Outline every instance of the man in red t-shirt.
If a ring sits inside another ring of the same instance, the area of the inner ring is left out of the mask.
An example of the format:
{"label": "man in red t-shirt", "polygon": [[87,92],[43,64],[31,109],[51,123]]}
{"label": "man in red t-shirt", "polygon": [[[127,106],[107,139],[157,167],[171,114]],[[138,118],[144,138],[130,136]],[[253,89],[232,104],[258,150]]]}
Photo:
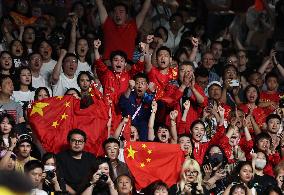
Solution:
{"label": "man in red t-shirt", "polygon": [[138,14],[135,19],[128,19],[128,8],[126,4],[120,3],[116,4],[113,8],[113,12],[112,17],[109,17],[102,0],[96,0],[98,8],[101,23],[103,28],[105,49],[103,57],[105,59],[109,59],[110,53],[115,50],[122,50],[127,53],[127,55],[131,60],[132,58],[135,47],[135,42],[138,30],[142,25],[145,17],[151,4],[151,0],[145,0],[141,10]]}

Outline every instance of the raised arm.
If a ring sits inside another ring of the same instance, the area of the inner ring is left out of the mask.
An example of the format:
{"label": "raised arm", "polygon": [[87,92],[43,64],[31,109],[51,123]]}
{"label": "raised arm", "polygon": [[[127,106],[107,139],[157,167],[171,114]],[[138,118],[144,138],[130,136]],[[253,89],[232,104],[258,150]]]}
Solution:
{"label": "raised arm", "polygon": [[190,108],[190,102],[191,101],[187,100],[183,103],[184,110],[181,120],[184,122],[186,122],[186,117],[187,119],[188,112]]}
{"label": "raised arm", "polygon": [[148,124],[148,139],[149,141],[153,141],[155,137],[154,131],[154,127],[155,117],[157,110],[157,103],[156,101],[152,101],[152,105],[151,106],[152,108],[150,118]]}
{"label": "raised arm", "polygon": [[136,22],[138,30],[142,25],[149,9],[151,5],[151,0],[145,0],[144,2],[141,10],[136,17]]}
{"label": "raised arm", "polygon": [[150,72],[150,71],[152,68],[152,64],[151,55],[149,51],[149,45],[154,39],[154,35],[147,35],[146,42],[147,43],[141,43],[140,45],[141,49],[144,54],[145,67],[145,71],[146,73]]}
{"label": "raised arm", "polygon": [[171,138],[171,142],[172,144],[176,144],[177,142],[177,138],[178,138],[177,134],[176,119],[178,115],[178,111],[176,110],[174,110],[170,112],[170,120],[171,124],[170,128]]}
{"label": "raised arm", "polygon": [[73,17],[72,15],[71,22],[71,28],[70,37],[70,41],[68,49],[69,54],[70,53],[75,53],[76,39],[76,31],[78,20],[78,18],[75,14]]}
{"label": "raised arm", "polygon": [[67,52],[65,49],[61,49],[60,51],[60,55],[58,60],[53,70],[51,80],[51,84],[54,85],[58,82],[60,75],[62,65],[63,61],[64,58]]}
{"label": "raised arm", "polygon": [[101,46],[101,42],[98,38],[97,40],[94,40],[94,50],[95,60],[99,60],[101,58],[99,52],[99,47]]}
{"label": "raised arm", "polygon": [[118,139],[121,133],[121,132],[125,126],[128,122],[129,121],[129,117],[123,117],[122,121],[121,121],[116,129],[114,134],[113,137],[117,139]]}
{"label": "raised arm", "polygon": [[191,51],[189,56],[189,60],[193,62],[194,61],[195,61],[197,53],[198,53],[198,46],[199,42],[197,38],[192,37],[192,40],[191,40],[193,47]]}
{"label": "raised arm", "polygon": [[129,85],[125,93],[124,92],[124,96],[128,99],[130,95],[132,90],[134,90],[135,85],[135,81],[133,80],[129,80]]}
{"label": "raised arm", "polygon": [[203,103],[205,99],[201,93],[195,88],[195,77],[193,73],[191,77],[190,75],[189,89],[190,88],[193,94],[196,98],[196,100],[198,104],[202,104]]}
{"label": "raised arm", "polygon": [[96,0],[96,3],[98,7],[98,10],[101,24],[105,24],[104,23],[106,20],[108,16],[108,14],[105,7],[103,3],[103,0]]}

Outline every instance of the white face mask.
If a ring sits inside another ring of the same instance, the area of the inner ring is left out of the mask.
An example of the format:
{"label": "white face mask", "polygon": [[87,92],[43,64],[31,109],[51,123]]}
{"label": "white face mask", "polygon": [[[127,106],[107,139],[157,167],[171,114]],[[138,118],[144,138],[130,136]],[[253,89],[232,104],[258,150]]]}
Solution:
{"label": "white face mask", "polygon": [[263,169],[266,165],[266,160],[264,159],[256,159],[255,162],[255,167],[258,169]]}
{"label": "white face mask", "polygon": [[55,166],[51,165],[44,165],[44,171],[54,171],[55,170]]}

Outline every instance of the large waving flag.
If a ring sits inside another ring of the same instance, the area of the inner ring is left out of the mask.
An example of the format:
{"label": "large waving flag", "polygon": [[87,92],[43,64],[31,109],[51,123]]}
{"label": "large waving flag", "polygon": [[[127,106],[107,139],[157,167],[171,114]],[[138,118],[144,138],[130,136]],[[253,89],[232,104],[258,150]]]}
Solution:
{"label": "large waving flag", "polygon": [[102,98],[98,96],[93,97],[94,103],[86,109],[80,109],[80,100],[76,99],[72,96],[46,98],[45,100],[34,102],[28,112],[29,121],[34,132],[37,136],[42,145],[46,151],[57,153],[66,147],[67,143],[67,136],[69,131],[74,128],[78,128],[86,132],[87,136],[87,141],[84,149],[95,154],[101,153],[101,144],[107,137],[107,131],[106,126],[108,119],[108,107]]}
{"label": "large waving flag", "polygon": [[184,155],[180,148],[179,144],[168,144],[152,142],[128,142],[125,148],[124,153],[125,160],[131,172],[135,179],[135,182],[137,189],[141,189],[158,180],[164,181],[168,186],[172,186],[174,184],[178,181],[181,168],[184,161]]}

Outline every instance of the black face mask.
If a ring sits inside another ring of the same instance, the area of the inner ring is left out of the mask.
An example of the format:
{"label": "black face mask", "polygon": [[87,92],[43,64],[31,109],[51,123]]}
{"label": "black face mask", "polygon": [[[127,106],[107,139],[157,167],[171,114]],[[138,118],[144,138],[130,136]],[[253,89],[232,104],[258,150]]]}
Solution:
{"label": "black face mask", "polygon": [[212,168],[215,167],[220,164],[223,160],[223,154],[215,153],[209,157],[209,163],[211,164]]}

